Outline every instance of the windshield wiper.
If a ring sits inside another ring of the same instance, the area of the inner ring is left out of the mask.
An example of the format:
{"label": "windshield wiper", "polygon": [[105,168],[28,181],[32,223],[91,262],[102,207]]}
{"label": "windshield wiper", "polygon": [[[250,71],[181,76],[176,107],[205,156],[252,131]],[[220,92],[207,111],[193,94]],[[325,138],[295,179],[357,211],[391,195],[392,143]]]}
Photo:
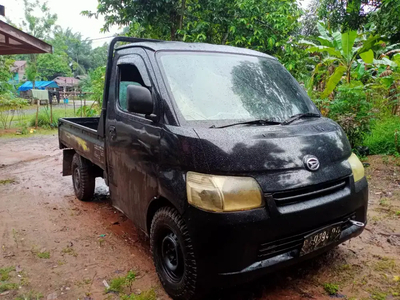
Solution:
{"label": "windshield wiper", "polygon": [[291,116],[290,118],[286,120],[281,123],[283,125],[287,125],[297,120],[302,118],[317,117],[321,117],[321,115],[316,113],[309,112],[307,113],[302,113]]}
{"label": "windshield wiper", "polygon": [[254,120],[250,121],[240,122],[230,124],[221,126],[217,126],[213,125],[208,128],[224,128],[239,125],[249,125],[253,124],[266,125],[277,125],[282,123],[277,121],[271,120],[264,120],[260,119],[258,120]]}

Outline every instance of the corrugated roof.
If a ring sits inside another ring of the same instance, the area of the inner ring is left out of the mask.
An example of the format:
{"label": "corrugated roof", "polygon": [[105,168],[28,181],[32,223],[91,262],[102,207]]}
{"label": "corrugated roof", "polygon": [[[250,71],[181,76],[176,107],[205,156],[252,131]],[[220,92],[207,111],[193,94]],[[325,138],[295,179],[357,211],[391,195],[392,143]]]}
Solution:
{"label": "corrugated roof", "polygon": [[13,72],[17,71],[20,67],[24,66],[27,62],[28,61],[15,61],[13,67],[11,67],[11,71]]}
{"label": "corrugated roof", "polygon": [[60,86],[74,86],[79,85],[80,80],[73,77],[63,77],[59,76],[52,80],[54,81]]}

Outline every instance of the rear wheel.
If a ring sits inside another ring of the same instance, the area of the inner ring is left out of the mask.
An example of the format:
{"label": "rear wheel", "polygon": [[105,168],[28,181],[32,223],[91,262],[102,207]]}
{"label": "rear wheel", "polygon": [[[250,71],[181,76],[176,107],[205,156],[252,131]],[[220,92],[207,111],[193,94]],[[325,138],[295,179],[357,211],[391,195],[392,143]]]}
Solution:
{"label": "rear wheel", "polygon": [[167,293],[174,299],[194,299],[198,297],[197,280],[197,274],[196,261],[191,240],[185,223],[180,215],[175,209],[169,207],[165,207],[160,209],[156,212],[151,224],[150,241],[151,249],[155,266],[160,280]]}
{"label": "rear wheel", "polygon": [[78,199],[83,201],[87,201],[91,200],[94,194],[95,184],[95,178],[90,162],[83,158],[79,154],[75,154],[72,161],[72,178],[74,190],[75,194]]}

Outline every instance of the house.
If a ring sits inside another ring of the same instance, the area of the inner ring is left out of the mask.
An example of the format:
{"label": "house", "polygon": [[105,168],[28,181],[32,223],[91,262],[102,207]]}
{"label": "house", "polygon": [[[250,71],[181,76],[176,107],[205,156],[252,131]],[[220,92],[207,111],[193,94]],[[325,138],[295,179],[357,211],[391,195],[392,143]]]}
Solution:
{"label": "house", "polygon": [[73,77],[62,77],[60,76],[53,79],[53,81],[55,81],[60,88],[61,89],[65,92],[73,91],[77,90],[79,86],[80,80]]}
{"label": "house", "polygon": [[12,80],[12,84],[18,84],[22,81],[23,81],[25,75],[25,71],[27,66],[27,62],[25,61],[15,61],[13,66],[11,67],[11,71],[13,74]]}
{"label": "house", "polygon": [[48,101],[49,99],[49,92],[53,92],[55,91],[60,87],[53,81],[35,81],[35,89],[33,89],[33,85],[31,81],[27,81],[19,87],[18,90],[20,97],[22,97],[26,99],[30,99],[32,104],[34,103],[33,98],[35,99],[39,99],[40,101],[44,100]]}

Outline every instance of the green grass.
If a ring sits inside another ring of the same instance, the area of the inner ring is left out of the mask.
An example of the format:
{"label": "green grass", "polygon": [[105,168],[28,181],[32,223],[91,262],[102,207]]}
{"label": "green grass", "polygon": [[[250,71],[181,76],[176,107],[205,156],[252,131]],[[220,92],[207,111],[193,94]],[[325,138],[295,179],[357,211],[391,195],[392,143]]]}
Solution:
{"label": "green grass", "polygon": [[18,289],[18,285],[14,283],[10,283],[4,282],[5,283],[0,283],[0,293],[11,290],[14,290]]}
{"label": "green grass", "polygon": [[5,281],[9,279],[10,277],[9,273],[13,271],[14,271],[15,268],[11,266],[12,267],[2,268],[0,270],[0,281]]}
{"label": "green grass", "polygon": [[15,298],[14,300],[39,300],[45,297],[40,293],[38,293],[31,291],[30,291],[26,294],[20,295]]}
{"label": "green grass", "polygon": [[109,288],[105,290],[105,293],[111,292],[115,292],[119,294],[121,300],[156,300],[157,296],[154,289],[150,289],[142,292],[138,295],[132,293],[132,284],[136,278],[136,272],[130,270],[126,276],[113,278],[110,283]]}
{"label": "green grass", "polygon": [[[377,120],[372,127],[371,134],[366,136],[364,142],[365,146],[369,147],[370,154],[396,154],[400,148],[400,116],[390,116],[392,117],[384,118],[381,120]],[[397,132],[397,138],[396,135],[396,130]]]}
{"label": "green grass", "polygon": [[[50,109],[44,107],[39,110],[38,121],[38,127],[49,128],[56,128],[58,125],[58,120],[59,118],[70,117],[75,117],[73,109],[67,108],[69,109],[57,108],[53,108],[52,117],[52,121],[51,123],[50,116]],[[33,112],[35,113],[28,115],[30,116],[29,121],[29,126],[33,127],[36,126],[36,112]]]}
{"label": "green grass", "polygon": [[[36,116],[36,106],[27,108],[30,110],[25,109],[19,112],[14,118],[11,124],[11,128],[20,128],[24,126],[35,126]],[[66,109],[62,107],[53,107],[53,115],[56,119],[64,117],[71,117],[78,116],[76,112],[74,113],[73,108],[68,108]],[[44,120],[49,122],[50,118],[50,109],[45,106],[39,107],[39,117],[38,121],[42,121]]]}
{"label": "green grass", "polygon": [[20,138],[26,138],[34,136],[47,135],[55,135],[58,133],[57,129],[47,129],[39,128],[32,133],[31,133],[25,134],[24,135],[13,133],[6,133],[2,134],[0,131],[0,139]]}
{"label": "green grass", "polygon": [[121,296],[121,299],[124,300],[156,300],[157,298],[156,293],[154,289],[150,289],[141,293],[140,295],[130,294],[132,295],[125,295]]}
{"label": "green grass", "polygon": [[387,257],[383,257],[375,263],[373,267],[375,271],[381,272],[386,271],[392,271],[396,269],[396,265],[395,260]]}
{"label": "green grass", "polygon": [[[51,117],[50,110],[46,109],[43,109],[39,111],[38,118],[38,127],[47,128],[56,128],[58,125],[58,119],[61,117],[58,112],[54,111],[53,110],[52,119],[51,121]],[[29,124],[29,126],[33,127],[36,126],[36,114],[34,114],[33,116],[32,114]]]}
{"label": "green grass", "polygon": [[377,291],[373,291],[371,295],[371,298],[375,300],[386,300],[387,298],[387,294],[383,292]]}
{"label": "green grass", "polygon": [[125,277],[117,277],[112,279],[109,285],[111,286],[107,289],[106,288],[106,292],[110,292],[111,291],[121,293],[123,292],[124,287],[129,287],[131,290],[131,286],[136,277],[136,273],[132,270],[130,270]]}
{"label": "green grass", "polygon": [[67,254],[72,256],[77,257],[78,255],[75,250],[71,247],[67,247],[63,249],[62,252],[63,254]]}
{"label": "green grass", "polygon": [[329,295],[333,295],[337,294],[339,290],[339,286],[335,284],[329,283],[324,284],[324,289],[328,294]]}
{"label": "green grass", "polygon": [[110,292],[111,291],[121,293],[119,292],[123,292],[123,288],[124,288],[126,282],[126,278],[124,277],[119,277],[112,279],[109,285],[111,286],[107,289],[106,288],[106,292]]}
{"label": "green grass", "polygon": [[3,185],[15,183],[15,180],[13,179],[3,179],[5,180],[0,180],[0,185]]}
{"label": "green grass", "polygon": [[43,252],[39,252],[37,253],[37,257],[41,258],[42,259],[49,259],[50,257],[50,253],[49,251],[45,251]]}

